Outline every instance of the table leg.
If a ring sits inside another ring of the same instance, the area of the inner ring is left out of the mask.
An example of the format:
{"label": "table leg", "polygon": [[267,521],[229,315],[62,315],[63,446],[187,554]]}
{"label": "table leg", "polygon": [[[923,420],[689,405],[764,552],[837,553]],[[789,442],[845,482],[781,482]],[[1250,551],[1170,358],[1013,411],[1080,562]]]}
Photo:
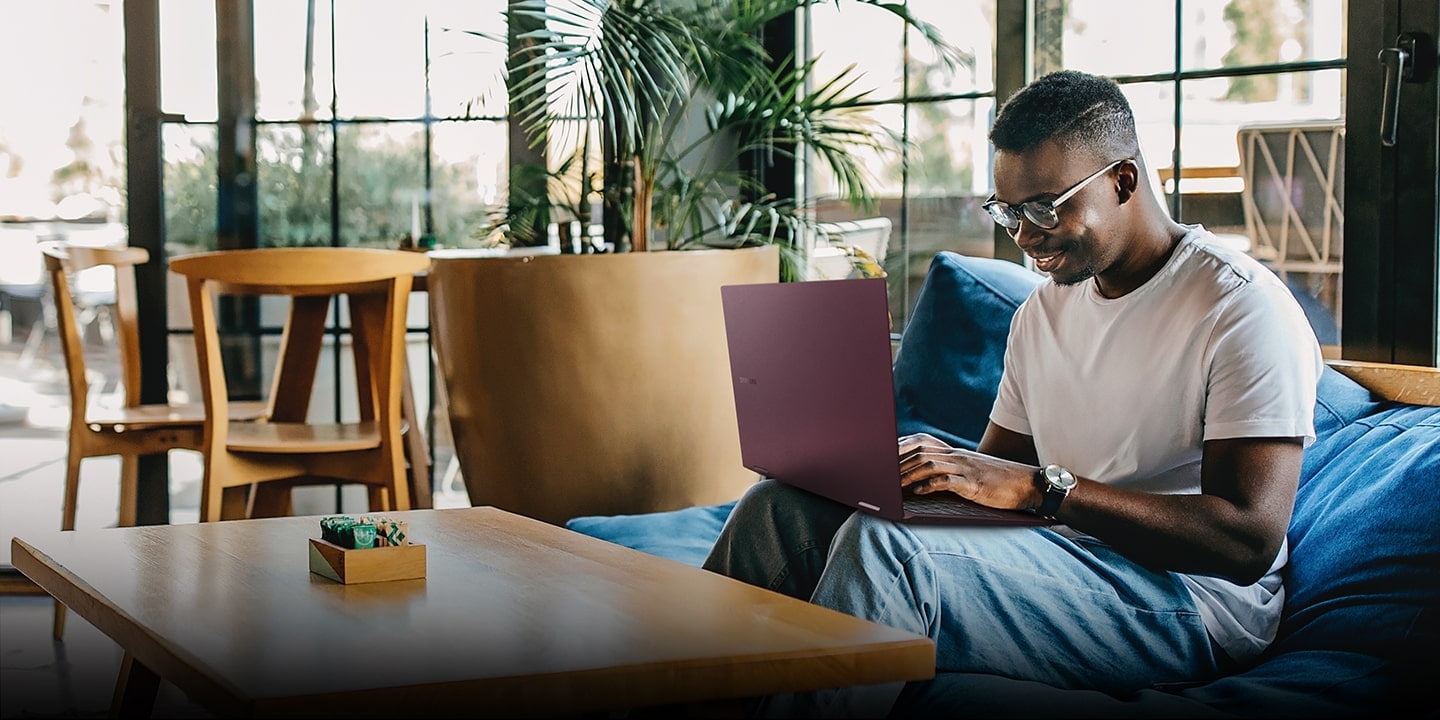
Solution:
{"label": "table leg", "polygon": [[156,673],[135,659],[128,650],[123,657],[110,711],[112,717],[124,718],[137,717],[148,718],[152,716],[158,692],[160,679]]}

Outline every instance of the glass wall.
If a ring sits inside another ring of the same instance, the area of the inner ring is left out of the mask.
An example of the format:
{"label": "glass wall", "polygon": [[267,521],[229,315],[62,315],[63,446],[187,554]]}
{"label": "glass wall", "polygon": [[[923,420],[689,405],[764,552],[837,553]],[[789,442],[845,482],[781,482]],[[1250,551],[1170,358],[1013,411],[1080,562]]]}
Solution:
{"label": "glass wall", "polygon": [[[420,242],[454,247],[476,244],[474,234],[507,186],[504,116],[504,0],[430,0],[426,2],[254,0],[254,164],[258,193],[260,246],[330,245],[391,247]],[[217,121],[215,4],[170,0],[161,4],[163,104],[177,126]],[[199,151],[189,133],[167,138],[167,237],[178,253],[214,247],[214,215],[193,212],[180,200],[213,191],[213,152]]]}
{"label": "glass wall", "polygon": [[[504,0],[427,0],[418,3],[269,0],[208,2],[156,0],[160,28],[153,39],[158,45],[165,251],[171,256],[215,248],[226,200],[220,165],[234,138],[221,138],[222,91],[253,84],[253,117],[244,118],[241,149],[253,171],[259,246],[350,245],[393,247],[427,236],[446,246],[468,245],[506,189]],[[126,179],[126,3],[119,0],[0,0],[0,24],[8,33],[0,48],[0,94],[0,239],[0,442],[14,426],[22,432],[63,431],[69,420],[63,373],[38,246],[47,239],[102,244],[146,243],[129,236]],[[103,273],[84,273],[73,282],[97,307],[87,319],[87,359],[100,403],[122,402],[117,355],[104,305],[114,280]],[[184,283],[170,274],[164,327],[170,330],[169,398],[178,402],[199,400]],[[325,363],[331,381],[311,400],[314,412],[352,417],[354,400],[335,396],[348,371],[342,313]],[[429,405],[426,297],[417,293],[411,300],[411,354],[417,403]],[[266,299],[256,317],[263,347],[274,353],[286,306]],[[253,7],[253,44],[237,55],[224,56],[226,43],[251,33],[229,10]],[[172,456],[173,489],[192,487],[199,468],[183,453]],[[82,503],[82,525],[89,512],[115,506],[106,501]],[[176,498],[181,520],[194,502]],[[0,467],[2,477],[22,468]]]}
{"label": "glass wall", "polygon": [[[127,230],[123,5],[119,2],[64,0],[38,2],[0,0],[0,191],[0,540],[0,573],[11,573],[9,538],[60,529],[70,402],[65,365],[39,245],[48,240],[100,245],[125,243]],[[92,383],[89,398],[98,405],[123,403],[115,338],[108,304],[114,293],[114,276],[102,268],[72,276]],[[85,500],[77,506],[77,527],[114,525],[119,494],[119,458],[86,460]]]}
{"label": "glass wall", "polygon": [[1065,67],[1111,76],[1122,82],[1136,114],[1143,155],[1164,189],[1172,215],[1183,222],[1203,224],[1228,242],[1251,253],[1283,277],[1304,307],[1321,341],[1338,357],[1343,247],[1344,103],[1343,93],[1347,6],[1346,0],[1185,0],[1179,3],[1139,3],[1126,11],[1126,23],[1113,22],[1114,6],[1101,0],[1074,0],[1064,3],[1040,3],[1036,21],[1034,64],[1038,74]]}
{"label": "glass wall", "polygon": [[[1188,223],[1201,223],[1265,261],[1286,278],[1306,306],[1325,345],[1338,345],[1343,182],[1343,76],[1347,6],[1345,0],[1190,0],[1126,4],[1124,22],[1116,22],[1117,4],[1106,0],[1036,0],[1028,5],[1026,36],[1006,39],[1025,43],[1029,78],[1065,67],[1110,76],[1122,84],[1135,109],[1143,153],[1173,217]],[[905,318],[930,259],[940,249],[987,257],[995,253],[995,233],[978,204],[992,191],[987,131],[996,108],[997,4],[994,0],[909,0],[907,9],[938,27],[964,60],[949,68],[916,37],[908,37],[882,11],[855,3],[820,3],[811,8],[803,40],[821,60],[818,76],[827,76],[850,62],[858,65],[876,100],[870,111],[905,136],[901,154],[870,158],[869,167],[883,195],[877,213],[890,218],[895,228],[885,266],[891,280],[892,316]],[[822,220],[852,219],[858,211],[834,202],[834,181],[818,166],[810,172],[808,188]]]}
{"label": "glass wall", "polygon": [[[30,395],[27,388],[6,382],[64,374],[54,322],[48,313],[48,288],[38,244],[49,240],[104,245],[126,242],[126,226],[123,22],[120,2],[76,1],[37,3],[0,0],[0,24],[5,33],[0,49],[0,175],[0,358],[5,372],[0,375],[0,428],[11,422],[64,427],[66,398]],[[82,273],[71,282],[92,301],[113,296],[113,277],[102,271]],[[104,315],[97,313],[92,331],[102,330]],[[95,358],[99,369],[118,358]]]}
{"label": "glass wall", "polygon": [[946,63],[914,29],[907,34],[899,21],[885,11],[859,3],[820,3],[811,7],[801,31],[809,52],[818,57],[815,76],[830,78],[852,62],[862,74],[861,86],[872,89],[870,112],[887,127],[900,131],[904,149],[898,154],[875,154],[865,162],[881,200],[872,212],[836,202],[836,182],[822,167],[812,167],[804,183],[819,220],[836,222],[875,214],[891,219],[892,233],[885,263],[897,332],[903,325],[931,259],[941,249],[984,257],[993,255],[993,225],[979,205],[989,193],[989,148],[986,134],[994,111],[995,0],[912,0],[905,5],[911,14],[933,25],[957,51],[955,62]]}

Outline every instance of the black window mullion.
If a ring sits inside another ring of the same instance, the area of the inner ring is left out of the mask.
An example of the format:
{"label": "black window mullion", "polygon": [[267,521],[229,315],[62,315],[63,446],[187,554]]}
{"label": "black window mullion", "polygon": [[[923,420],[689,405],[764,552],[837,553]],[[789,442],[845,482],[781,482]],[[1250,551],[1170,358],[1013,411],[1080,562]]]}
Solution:
{"label": "black window mullion", "polygon": [[[996,16],[995,59],[995,110],[999,109],[1000,104],[1029,81],[1033,74],[1030,49],[1034,35],[1029,31],[1030,21],[1030,2],[997,2]],[[1023,264],[1024,256],[1005,230],[997,225],[994,229],[993,257]],[[991,156],[989,165],[993,167],[993,147],[987,143],[987,151]]]}
{"label": "black window mullion", "polygon": [[[164,403],[168,394],[167,261],[164,244],[162,111],[161,106],[159,23],[159,0],[128,0],[123,5],[125,38],[124,49],[125,101],[126,197],[128,243],[148,250],[152,261],[136,267],[139,344],[141,363],[141,402]],[[166,454],[140,456],[137,475],[137,523],[144,526],[169,522],[169,469]]]}

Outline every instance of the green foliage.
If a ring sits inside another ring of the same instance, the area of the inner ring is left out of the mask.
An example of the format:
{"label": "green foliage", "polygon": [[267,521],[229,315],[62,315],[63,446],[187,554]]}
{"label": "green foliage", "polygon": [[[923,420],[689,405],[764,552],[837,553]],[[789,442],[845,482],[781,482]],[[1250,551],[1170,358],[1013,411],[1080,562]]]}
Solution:
{"label": "green foliage", "polygon": [[[1291,32],[1291,23],[1286,22],[1276,0],[1230,0],[1223,9],[1223,19],[1232,28],[1234,40],[1232,47],[1222,58],[1222,67],[1230,67],[1275,63],[1279,61],[1280,48]],[[1278,82],[1275,75],[1231,77],[1224,99],[1248,102],[1272,101],[1277,99]]]}
{"label": "green foliage", "polygon": [[[381,125],[342,127],[332,153],[330,129],[312,126],[266,125],[258,135],[257,170],[260,245],[266,247],[324,246],[328,245],[394,247],[411,232],[413,206],[424,207],[423,168],[425,149],[420,130],[396,135]],[[208,143],[192,140],[192,152],[177,153],[191,159],[168,162],[165,169],[166,232],[169,242],[195,248],[214,249],[218,186],[213,136]],[[474,206],[478,189],[475,176],[458,166],[438,165],[433,168],[431,207],[441,208],[434,216],[434,233],[444,245],[465,245],[476,227],[484,224],[486,208]],[[338,240],[332,229],[332,181],[339,177],[335,192],[340,212]],[[332,170],[332,157],[339,155],[339,175]]]}
{"label": "green foliage", "polygon": [[[898,184],[908,172],[911,195],[923,195],[928,193],[949,194],[956,188],[971,187],[974,171],[974,160],[953,151],[946,129],[952,126],[951,103],[915,103],[906,110],[916,114],[920,122],[912,123],[909,131],[912,136],[908,163],[896,162],[886,166],[886,175]],[[914,78],[912,95],[925,96],[939,94],[935,75],[945,72],[944,68],[935,68],[912,57],[906,59],[909,77]],[[977,121],[973,104],[966,104],[962,111],[972,126]],[[963,61],[973,67],[974,57],[966,57]]]}
{"label": "green foliage", "polygon": [[167,162],[164,167],[164,195],[165,231],[167,243],[199,250],[215,250],[218,185],[215,140],[212,132],[204,141],[191,135],[187,151],[173,153],[190,159]]}
{"label": "green foliage", "polygon": [[[739,168],[742,156],[768,161],[809,156],[828,165],[839,183],[842,198],[861,207],[874,204],[871,183],[856,151],[897,151],[900,138],[858,106],[868,97],[852,67],[833,78],[809,78],[813,65],[791,58],[771,58],[759,40],[761,29],[770,21],[826,0],[696,0],[687,3],[644,0],[521,0],[509,6],[510,23],[526,28],[510,80],[514,117],[537,143],[573,148],[576,153],[593,155],[592,139],[603,144],[613,170],[603,191],[609,207],[621,214],[635,249],[646,249],[651,228],[663,231],[666,249],[771,242],[790,246],[812,225],[806,207],[775,199],[775,193]],[[893,13],[937,47],[950,63],[959,57],[932,26],[911,16],[903,4],[855,0]],[[598,125],[598,132],[555,139],[555,129],[579,118]]]}

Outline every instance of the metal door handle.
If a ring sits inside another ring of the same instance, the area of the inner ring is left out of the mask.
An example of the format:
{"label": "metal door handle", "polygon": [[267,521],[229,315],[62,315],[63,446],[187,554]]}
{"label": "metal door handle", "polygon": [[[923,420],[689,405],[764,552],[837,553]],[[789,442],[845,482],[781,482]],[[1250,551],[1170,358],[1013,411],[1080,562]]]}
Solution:
{"label": "metal door handle", "polygon": [[1383,146],[1393,147],[1397,140],[1400,97],[1400,83],[1405,82],[1424,82],[1428,80],[1434,45],[1430,37],[1422,33],[1405,33],[1396,38],[1396,46],[1382,49],[1377,57],[1385,72],[1384,79],[1380,137]]}

